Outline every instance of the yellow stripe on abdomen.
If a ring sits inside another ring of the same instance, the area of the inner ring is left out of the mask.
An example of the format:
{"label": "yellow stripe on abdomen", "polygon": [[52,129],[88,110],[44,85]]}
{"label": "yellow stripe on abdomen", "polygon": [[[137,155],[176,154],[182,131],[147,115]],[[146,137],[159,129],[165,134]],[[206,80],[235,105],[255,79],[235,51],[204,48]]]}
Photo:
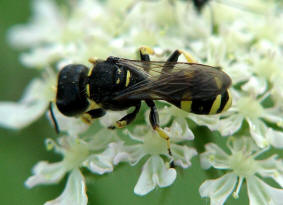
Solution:
{"label": "yellow stripe on abdomen", "polygon": [[216,114],[221,104],[221,95],[220,94],[218,95],[217,96],[214,101],[210,110],[209,114]]}
{"label": "yellow stripe on abdomen", "polygon": [[191,112],[192,101],[181,101],[180,105],[182,110],[189,112]]}
{"label": "yellow stripe on abdomen", "polygon": [[232,103],[232,97],[230,92],[228,89],[227,93],[228,91],[228,100],[225,105],[222,111],[226,111],[227,110],[231,107]]}

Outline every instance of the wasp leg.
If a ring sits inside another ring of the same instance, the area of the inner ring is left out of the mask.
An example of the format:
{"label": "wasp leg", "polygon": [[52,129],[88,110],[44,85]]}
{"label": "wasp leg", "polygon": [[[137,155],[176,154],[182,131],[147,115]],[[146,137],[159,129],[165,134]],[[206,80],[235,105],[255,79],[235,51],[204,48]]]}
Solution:
{"label": "wasp leg", "polygon": [[[138,50],[141,61],[149,62],[150,60],[150,56],[148,55],[152,55],[154,54],[154,50],[152,48],[145,46],[143,46],[138,49]],[[143,66],[145,71],[148,72],[149,72],[150,68],[150,65],[146,63],[145,62]]]}
{"label": "wasp leg", "polygon": [[197,62],[188,52],[181,50],[177,49],[179,50],[175,50],[181,54],[183,54],[183,55],[186,59],[188,63],[197,63]]}
{"label": "wasp leg", "polygon": [[177,49],[179,50],[175,50],[167,60],[167,62],[177,62],[180,55],[183,54],[187,61],[187,62],[192,63],[197,63],[196,60],[192,59],[194,58],[187,52],[182,50]]}
{"label": "wasp leg", "polygon": [[167,62],[169,63],[165,63],[164,68],[163,67],[162,72],[167,72],[173,69],[175,64],[173,63],[177,63],[178,59],[181,54],[183,54],[186,59],[189,63],[196,63],[196,61],[192,58],[190,54],[184,51],[177,49],[179,50],[175,50],[169,57],[166,62]]}
{"label": "wasp leg", "polygon": [[91,117],[92,119],[99,118],[105,115],[106,113],[106,111],[104,109],[100,108],[96,109],[94,109],[87,112]]}
{"label": "wasp leg", "polygon": [[95,57],[91,57],[87,60],[94,65],[97,63],[97,58]]}
{"label": "wasp leg", "polygon": [[[153,128],[159,135],[161,137],[166,140],[167,144],[167,147],[169,155],[172,156],[172,154],[170,146],[170,139],[168,135],[166,133],[159,125],[159,117],[155,103],[151,100],[146,100],[146,104],[151,108],[149,119],[150,119],[150,122]],[[173,161],[170,165],[172,167],[174,167]]]}
{"label": "wasp leg", "polygon": [[110,129],[121,128],[122,128],[129,124],[135,119],[137,114],[139,111],[141,106],[141,102],[139,102],[135,107],[134,111],[128,114],[122,118],[120,120],[116,121],[115,125],[107,127]]}
{"label": "wasp leg", "polygon": [[104,109],[100,108],[96,109],[94,109],[87,112],[83,114],[82,114],[81,118],[83,121],[84,122],[88,124],[91,124],[93,119],[99,118],[105,115],[106,113],[106,111]]}
{"label": "wasp leg", "polygon": [[138,49],[140,57],[142,61],[150,61],[150,59],[149,55],[153,55],[155,53],[153,49],[147,46],[143,46]]}

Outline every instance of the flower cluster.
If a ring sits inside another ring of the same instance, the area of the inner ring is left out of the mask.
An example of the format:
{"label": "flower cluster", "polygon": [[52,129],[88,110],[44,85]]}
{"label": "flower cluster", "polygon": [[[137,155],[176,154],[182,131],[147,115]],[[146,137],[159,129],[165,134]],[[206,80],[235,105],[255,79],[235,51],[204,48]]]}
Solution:
{"label": "flower cluster", "polygon": [[[270,150],[277,151],[283,148],[283,85],[282,81],[283,73],[283,25],[283,5],[276,1],[253,0],[249,1],[239,0],[232,5],[211,1],[199,12],[191,1],[169,0],[147,1],[124,0],[118,1],[78,0],[70,1],[68,5],[58,6],[54,0],[34,1],[34,13],[28,24],[13,26],[8,33],[9,40],[13,46],[26,50],[19,58],[24,66],[40,70],[41,75],[30,82],[21,100],[17,102],[0,102],[0,125],[8,128],[19,129],[32,123],[47,111],[49,103],[54,101],[56,93],[56,76],[62,67],[70,63],[77,63],[89,65],[88,58],[93,57],[104,59],[111,55],[126,58],[135,59],[136,50],[143,45],[154,47],[157,54],[153,59],[166,60],[168,53],[178,49],[186,50],[200,63],[221,67],[231,78],[233,82],[230,91],[233,97],[233,105],[228,111],[219,115],[203,116],[187,113],[165,102],[156,102],[159,106],[160,125],[170,138],[172,155],[168,154],[166,141],[160,137],[156,131],[149,130],[150,126],[148,119],[149,111],[142,107],[145,114],[138,124],[134,122],[131,130],[124,128],[123,133],[106,128],[125,115],[126,111],[118,112],[109,111],[106,116],[96,120],[94,129],[79,118],[70,118],[63,116],[54,106],[54,114],[64,135],[56,141],[50,139],[46,140],[47,149],[53,150],[63,156],[62,161],[54,163],[40,162],[34,167],[32,176],[27,179],[26,186],[31,187],[41,184],[49,184],[58,182],[68,173],[68,179],[64,192],[56,199],[45,204],[87,204],[86,186],[84,177],[79,168],[85,167],[92,173],[101,175],[113,171],[115,166],[123,162],[134,166],[147,158],[134,190],[137,195],[145,195],[157,187],[166,187],[171,185],[177,177],[177,170],[169,164],[186,169],[191,166],[191,158],[199,154],[194,148],[188,146],[188,141],[194,140],[195,135],[188,124],[204,125],[212,132],[220,134],[231,153],[227,154],[218,144],[210,143],[205,145],[206,150],[199,155],[204,169],[213,168],[228,171],[221,178],[205,180],[199,189],[201,197],[210,197],[211,204],[223,204],[232,192],[233,198],[238,198],[243,181],[246,182],[250,204],[282,204],[283,187],[283,163],[277,154],[263,160],[255,160],[259,155]],[[278,184],[276,188],[269,185],[263,180],[267,177],[271,178]]]}

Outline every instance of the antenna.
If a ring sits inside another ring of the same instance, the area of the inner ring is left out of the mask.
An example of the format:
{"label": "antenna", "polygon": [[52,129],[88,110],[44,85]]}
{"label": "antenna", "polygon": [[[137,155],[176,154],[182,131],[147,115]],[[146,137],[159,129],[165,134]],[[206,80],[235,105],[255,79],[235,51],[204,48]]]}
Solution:
{"label": "antenna", "polygon": [[51,118],[52,121],[56,132],[58,135],[60,132],[59,127],[53,111],[52,101],[51,103],[50,101],[49,106],[49,110]]}

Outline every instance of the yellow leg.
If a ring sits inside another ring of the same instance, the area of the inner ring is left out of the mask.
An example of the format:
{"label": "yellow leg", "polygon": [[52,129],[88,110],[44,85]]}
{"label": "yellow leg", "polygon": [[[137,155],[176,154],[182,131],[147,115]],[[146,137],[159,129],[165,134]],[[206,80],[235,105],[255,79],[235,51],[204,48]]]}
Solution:
{"label": "yellow leg", "polygon": [[197,63],[196,59],[195,61],[194,59],[188,52],[181,50],[178,49],[178,51],[181,55],[182,53],[186,59],[189,63]]}
{"label": "yellow leg", "polygon": [[89,125],[91,124],[93,119],[92,118],[90,114],[86,113],[85,113],[81,115],[81,118],[83,122]]}
{"label": "yellow leg", "polygon": [[147,46],[143,46],[138,49],[141,54],[144,55],[151,55],[155,54],[155,53],[153,49]]}
{"label": "yellow leg", "polygon": [[132,122],[136,117],[136,116],[140,109],[141,105],[141,103],[140,102],[135,105],[135,110],[133,112],[129,113],[116,122],[114,125],[109,127],[111,129],[119,128],[123,128]]}
{"label": "yellow leg", "polygon": [[125,120],[121,120],[123,121],[116,121],[114,125],[115,128],[123,128],[127,125],[127,121]]}
{"label": "yellow leg", "polygon": [[170,146],[170,139],[169,137],[163,129],[159,127],[155,127],[154,129],[156,130],[160,137],[161,137],[166,140],[167,144],[167,149],[170,156],[172,156],[172,154]]}
{"label": "yellow leg", "polygon": [[[148,62],[150,61],[150,55],[151,55],[155,54],[154,50],[151,48],[147,46],[143,46],[139,48],[138,51],[138,55],[141,61]],[[150,65],[146,63],[144,63],[144,70],[147,72],[151,71],[150,70]]]}
{"label": "yellow leg", "polygon": [[88,60],[89,62],[95,65],[97,61],[97,58],[95,57],[90,57]]}

